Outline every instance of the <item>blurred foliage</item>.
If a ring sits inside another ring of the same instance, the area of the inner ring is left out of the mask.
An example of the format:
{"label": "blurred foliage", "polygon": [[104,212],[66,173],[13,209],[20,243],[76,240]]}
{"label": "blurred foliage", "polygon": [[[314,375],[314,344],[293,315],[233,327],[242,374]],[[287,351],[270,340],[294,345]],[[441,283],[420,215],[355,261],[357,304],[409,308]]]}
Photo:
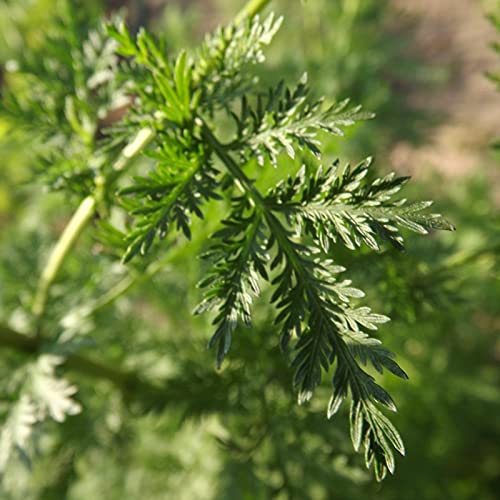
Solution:
{"label": "blurred foliage", "polygon": [[[67,380],[80,386],[76,399],[85,405],[84,411],[60,424],[51,422],[35,437],[31,469],[22,460],[10,464],[2,479],[1,498],[82,499],[162,498],[265,499],[270,498],[435,500],[496,500],[500,487],[500,443],[499,308],[500,217],[481,164],[471,179],[435,179],[412,186],[411,198],[434,198],[459,231],[424,239],[408,238],[408,251],[403,254],[388,248],[376,255],[364,249],[361,255],[342,248],[336,249],[338,262],[349,268],[353,282],[362,282],[372,305],[394,319],[385,329],[385,341],[409,375],[410,382],[381,377],[401,409],[394,420],[406,439],[407,457],[398,460],[397,474],[375,486],[349,442],[345,409],[331,421],[325,419],[324,404],[330,390],[326,382],[318,388],[320,393],[308,406],[296,406],[288,359],[279,352],[277,327],[270,327],[273,317],[264,295],[257,303],[253,329],[235,334],[231,355],[219,373],[205,344],[212,327],[206,317],[190,315],[202,294],[190,285],[206,273],[208,264],[195,258],[205,247],[219,208],[211,204],[205,220],[194,222],[192,243],[181,247],[150,279],[136,284],[126,296],[88,316],[87,307],[125,277],[125,269],[106,254],[102,242],[85,233],[53,289],[47,323],[64,348],[140,373],[147,381],[165,380],[165,407],[152,409],[146,392],[138,401],[124,388],[62,368]],[[348,96],[379,116],[348,134],[349,156],[376,150],[383,161],[394,140],[423,138],[432,133],[433,120],[425,110],[419,112],[420,120],[408,119],[406,88],[436,81],[444,76],[402,51],[412,34],[386,1],[310,0],[304,3],[276,2],[276,11],[286,13],[286,22],[269,57],[274,72],[294,82],[306,66],[318,92],[341,97]],[[50,249],[71,212],[72,199],[60,193],[44,194],[29,184],[39,132],[12,129],[10,122],[0,120],[2,168],[0,175],[0,317],[22,332],[30,327],[29,308],[40,271]],[[0,59],[4,68],[27,47],[38,48],[55,20],[56,0],[2,2]],[[176,47],[193,44],[204,30],[196,1],[187,11],[170,3],[163,17],[150,21],[157,31],[164,31]],[[0,410],[3,420],[23,372],[12,377],[16,367],[30,360],[30,356],[4,348],[0,359],[1,389]],[[221,18],[234,14],[234,2],[220,2]],[[270,169],[259,182],[273,186],[279,175]],[[330,141],[329,152],[339,153],[339,142]],[[91,20],[98,8],[87,11]],[[292,167],[284,162],[282,172]]]}

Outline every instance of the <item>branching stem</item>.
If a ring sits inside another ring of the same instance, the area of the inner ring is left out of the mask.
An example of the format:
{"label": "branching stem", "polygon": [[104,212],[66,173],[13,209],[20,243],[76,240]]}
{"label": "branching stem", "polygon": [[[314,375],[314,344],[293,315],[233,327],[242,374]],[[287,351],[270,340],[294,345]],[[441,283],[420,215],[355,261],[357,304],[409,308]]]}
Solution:
{"label": "branching stem", "polygon": [[235,179],[246,189],[256,203],[262,207],[265,207],[265,201],[260,192],[255,187],[253,183],[238,166],[233,158],[226,150],[225,146],[219,142],[219,141],[213,134],[209,127],[203,123],[202,130],[203,137],[226,167],[233,177]]}

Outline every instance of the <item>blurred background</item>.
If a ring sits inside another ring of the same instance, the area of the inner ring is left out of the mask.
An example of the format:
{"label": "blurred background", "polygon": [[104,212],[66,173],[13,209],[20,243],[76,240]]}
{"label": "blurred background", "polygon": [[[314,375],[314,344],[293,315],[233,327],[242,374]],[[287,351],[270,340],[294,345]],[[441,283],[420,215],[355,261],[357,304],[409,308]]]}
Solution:
{"label": "blurred background", "polygon": [[[195,257],[211,228],[198,227],[200,236],[165,270],[108,309],[77,324],[78,335],[93,342],[87,349],[93,356],[142,371],[147,377],[167,379],[169,403],[165,411],[146,414],[128,403],[106,383],[68,375],[79,384],[83,413],[51,427],[38,444],[39,456],[30,468],[15,464],[3,480],[2,498],[211,499],[283,499],[497,500],[500,490],[500,279],[500,149],[500,94],[494,80],[500,72],[500,54],[491,47],[500,37],[488,16],[500,16],[500,2],[493,0],[273,0],[272,9],[286,18],[258,74],[264,83],[293,82],[306,70],[315,93],[337,99],[349,97],[378,116],[352,129],[344,140],[327,139],[326,157],[355,162],[374,154],[376,174],[393,171],[414,177],[406,193],[409,198],[435,200],[435,208],[457,226],[457,232],[409,238],[405,255],[386,248],[381,254],[339,250],[338,260],[349,269],[349,277],[367,291],[367,303],[394,320],[381,333],[385,345],[395,352],[411,380],[384,380],[400,409],[394,420],[406,443],[407,457],[398,459],[396,473],[378,486],[363,467],[362,458],[352,452],[345,414],[327,422],[324,409],[328,399],[328,380],[308,407],[297,407],[287,360],[279,352],[264,302],[260,305],[255,331],[242,331],[234,343],[229,361],[219,374],[205,345],[209,333],[208,320],[190,316],[200,294],[193,285],[203,273],[203,265]],[[21,327],[42,261],[76,204],[74,199],[43,191],[32,181],[36,139],[13,128],[8,119],[0,116],[0,316]],[[84,2],[89,19],[124,8],[130,27],[144,26],[166,36],[170,51],[196,46],[206,31],[230,20],[245,2],[237,0],[112,0]],[[58,0],[0,0],[0,85],[22,88],[28,83],[15,73],[16,61],[28,50],[41,50],[57,21]],[[124,272],[115,266],[105,282],[89,279],[110,266],[91,236],[85,238],[78,254],[72,256],[55,293],[54,329],[70,328],[72,317],[63,311],[74,311],[83,298],[103,291]],[[23,361],[18,354],[1,351],[0,376],[9,377],[13,366]],[[2,389],[1,411],[10,395]]]}

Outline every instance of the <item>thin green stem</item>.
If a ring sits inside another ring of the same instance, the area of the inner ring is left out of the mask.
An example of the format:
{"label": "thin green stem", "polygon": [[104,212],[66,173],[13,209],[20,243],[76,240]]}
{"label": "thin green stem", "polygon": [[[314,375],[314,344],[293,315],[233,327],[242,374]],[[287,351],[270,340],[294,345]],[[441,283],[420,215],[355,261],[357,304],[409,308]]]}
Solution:
{"label": "thin green stem", "polygon": [[[102,185],[96,188],[95,193],[84,198],[62,233],[52,251],[40,277],[32,307],[32,312],[36,319],[36,334],[40,334],[40,324],[45,312],[51,288],[67,256],[72,249],[78,238],[95,214],[98,200],[102,197]],[[113,166],[113,172],[104,183],[115,180],[154,137],[154,131],[148,127],[141,129],[131,142],[123,149]]]}
{"label": "thin green stem", "polygon": [[264,9],[267,5],[271,3],[271,0],[250,0],[241,10],[237,15],[235,19],[235,23],[238,24],[246,18],[252,18]]}
{"label": "thin green stem", "polygon": [[60,269],[66,257],[74,245],[78,237],[95,213],[96,205],[96,199],[92,196],[87,196],[81,203],[65,228],[49,257],[41,275],[33,303],[32,308],[33,315],[39,320],[44,314],[51,286],[55,280]]}
{"label": "thin green stem", "polygon": [[238,166],[233,158],[226,150],[225,146],[219,142],[219,140],[215,137],[210,129],[206,124],[202,124],[202,133],[203,137],[223,163],[232,175],[235,180],[242,186],[243,190],[247,190],[255,202],[263,207],[264,207],[266,203],[260,192],[256,189],[254,184],[242,170]]}
{"label": "thin green stem", "polygon": [[113,165],[113,172],[115,173],[109,176],[108,181],[114,181],[121,173],[124,170],[128,167],[133,159],[151,142],[155,135],[155,131],[150,127],[141,128],[132,141],[125,147],[124,147],[119,156]]}

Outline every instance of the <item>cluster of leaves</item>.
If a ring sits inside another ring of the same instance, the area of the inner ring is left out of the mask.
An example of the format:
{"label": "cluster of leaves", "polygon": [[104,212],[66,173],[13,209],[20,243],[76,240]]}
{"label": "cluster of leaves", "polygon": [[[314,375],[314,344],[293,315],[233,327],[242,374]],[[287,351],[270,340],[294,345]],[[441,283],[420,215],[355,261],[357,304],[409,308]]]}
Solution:
{"label": "cluster of leaves", "polygon": [[[395,411],[393,399],[364,368],[370,363],[379,373],[385,369],[404,379],[406,375],[380,341],[367,334],[389,319],[356,302],[365,294],[337,275],[344,270],[331,255],[342,244],[354,250],[364,244],[376,251],[385,239],[400,249],[404,248],[400,227],[424,234],[430,229],[454,229],[438,215],[425,212],[429,202],[411,203],[394,198],[407,180],[390,175],[372,182],[366,180],[370,160],[342,169],[336,164],[326,170],[319,165],[321,150],[320,132],[337,136],[356,121],[371,117],[346,101],[336,104],[310,98],[307,82],[303,77],[294,90],[287,90],[282,82],[266,92],[259,87],[249,67],[263,61],[263,48],[268,45],[282,22],[272,15],[263,21],[258,16],[220,29],[206,39],[200,50],[170,58],[164,40],[157,40],[143,29],[133,38],[122,22],[111,23],[98,37],[93,31],[86,42],[73,36],[75,25],[65,26],[66,38],[72,42],[64,54],[57,41],[48,45],[59,47],[55,60],[69,73],[60,90],[48,88],[57,64],[33,71],[43,83],[44,103],[55,104],[46,114],[52,130],[64,122],[62,144],[50,175],[67,188],[76,183],[75,168],[83,158],[88,179],[86,192],[94,189],[98,172],[109,182],[117,176],[107,161],[125,136],[146,132],[155,136],[145,151],[150,161],[147,172],[142,171],[117,192],[126,221],[124,233],[114,231],[126,242],[122,262],[163,247],[155,244],[178,229],[190,239],[194,217],[203,218],[210,203],[219,203],[219,229],[211,238],[207,257],[213,264],[200,284],[206,295],[196,312],[214,311],[214,333],[209,344],[216,348],[219,367],[228,353],[233,335],[240,325],[252,325],[252,302],[265,286],[269,289],[284,351],[294,342],[292,363],[299,404],[309,401],[325,373],[334,370],[328,416],[332,417],[347,397],[351,398],[350,425],[354,449],[364,448],[366,466],[372,466],[378,481],[395,468],[393,449],[404,454],[402,439],[377,404]],[[256,157],[260,169],[279,164],[283,152],[295,160],[302,149],[312,153],[312,169],[305,168],[265,193],[248,173]],[[118,88],[131,104],[123,124],[102,147],[98,137],[101,116]],[[57,419],[77,411],[71,398],[74,388],[64,383],[50,382],[55,403],[40,407]],[[37,99],[21,102],[12,97],[10,106],[26,117],[26,108],[41,116],[46,112]],[[225,144],[217,137],[224,120],[237,123],[231,139]],[[69,146],[67,136],[85,150],[82,157]],[[23,427],[39,420],[22,417]],[[34,409],[35,399],[23,407]],[[72,64],[63,58],[72,53]],[[125,59],[119,65],[117,53]],[[75,91],[69,97],[67,87]]]}

